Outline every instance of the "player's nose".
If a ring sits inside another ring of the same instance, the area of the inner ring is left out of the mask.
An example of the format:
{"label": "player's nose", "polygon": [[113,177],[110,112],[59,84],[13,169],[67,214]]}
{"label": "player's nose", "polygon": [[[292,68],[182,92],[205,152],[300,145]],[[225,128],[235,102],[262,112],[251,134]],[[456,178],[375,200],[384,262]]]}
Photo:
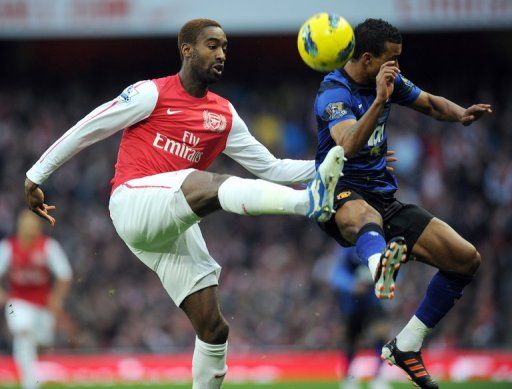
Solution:
{"label": "player's nose", "polygon": [[226,59],[226,54],[224,50],[225,49],[219,48],[216,52],[216,60],[219,61],[224,62]]}

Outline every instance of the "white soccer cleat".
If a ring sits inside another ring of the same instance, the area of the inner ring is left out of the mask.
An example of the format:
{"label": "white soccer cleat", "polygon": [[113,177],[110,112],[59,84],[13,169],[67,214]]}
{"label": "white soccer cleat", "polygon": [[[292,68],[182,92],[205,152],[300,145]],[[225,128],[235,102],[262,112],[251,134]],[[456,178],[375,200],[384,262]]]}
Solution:
{"label": "white soccer cleat", "polygon": [[314,179],[309,183],[307,188],[310,201],[310,207],[307,214],[308,217],[315,219],[319,222],[325,222],[329,220],[334,212],[333,207],[335,189],[338,181],[342,173],[344,162],[344,149],[340,146],[335,146],[329,151],[324,160],[320,165]]}

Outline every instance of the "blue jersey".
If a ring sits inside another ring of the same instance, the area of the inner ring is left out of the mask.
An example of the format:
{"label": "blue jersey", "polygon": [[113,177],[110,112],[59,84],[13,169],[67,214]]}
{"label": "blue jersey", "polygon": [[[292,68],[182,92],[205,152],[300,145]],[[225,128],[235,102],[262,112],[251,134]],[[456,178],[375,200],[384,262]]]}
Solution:
{"label": "blue jersey", "polygon": [[[393,92],[389,100],[385,103],[384,108],[377,121],[376,127],[365,146],[354,156],[346,160],[343,171],[344,176],[340,178],[338,186],[344,186],[382,194],[386,196],[392,196],[397,189],[397,184],[395,178],[386,168],[387,137],[386,130],[386,124],[391,108],[391,103],[397,103],[403,105],[409,105],[417,99],[421,90],[411,82],[399,74],[395,79]],[[369,108],[376,98],[376,85],[361,85],[354,82],[344,70],[337,70],[328,74],[321,83],[315,102],[315,112],[318,128],[318,147],[316,157],[317,167],[324,159],[327,153],[335,144],[330,134],[330,129],[338,123],[350,119],[359,120]]]}

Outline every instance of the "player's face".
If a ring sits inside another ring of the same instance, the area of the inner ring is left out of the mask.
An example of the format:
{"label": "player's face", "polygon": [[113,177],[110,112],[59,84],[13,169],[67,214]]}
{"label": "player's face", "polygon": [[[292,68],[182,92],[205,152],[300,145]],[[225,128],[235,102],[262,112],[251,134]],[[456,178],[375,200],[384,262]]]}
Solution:
{"label": "player's face", "polygon": [[19,237],[27,241],[31,241],[37,237],[42,233],[42,226],[39,217],[30,211],[23,211],[20,215],[18,219],[17,228],[17,233]]}
{"label": "player's face", "polygon": [[388,61],[395,61],[398,68],[399,66],[398,59],[402,51],[402,44],[400,44],[389,42],[385,42],[385,49],[383,53],[378,57],[373,56],[368,68],[368,72],[371,77],[376,77],[382,65],[383,64]]}
{"label": "player's face", "polygon": [[226,60],[227,46],[227,39],[223,30],[218,27],[208,27],[203,29],[197,38],[196,44],[194,45],[191,60],[191,65],[194,72],[202,81],[208,84],[214,83],[221,78],[224,68],[224,64]]}

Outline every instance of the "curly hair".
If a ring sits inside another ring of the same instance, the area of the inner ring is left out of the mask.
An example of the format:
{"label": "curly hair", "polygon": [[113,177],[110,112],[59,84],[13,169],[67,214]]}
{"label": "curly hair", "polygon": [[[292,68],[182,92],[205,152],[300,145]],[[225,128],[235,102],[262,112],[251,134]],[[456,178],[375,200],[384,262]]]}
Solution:
{"label": "curly hair", "polygon": [[203,29],[209,27],[216,27],[223,28],[217,21],[209,19],[192,19],[183,25],[179,32],[178,37],[178,49],[180,53],[180,57],[182,58],[181,49],[181,45],[184,43],[195,44],[198,36]]}
{"label": "curly hair", "polygon": [[399,43],[398,44],[402,43],[402,37],[398,29],[389,23],[381,19],[374,19],[370,18],[357,25],[354,31],[356,44],[353,56],[354,59],[359,59],[364,52],[368,52],[378,57],[385,51],[385,42]]}

